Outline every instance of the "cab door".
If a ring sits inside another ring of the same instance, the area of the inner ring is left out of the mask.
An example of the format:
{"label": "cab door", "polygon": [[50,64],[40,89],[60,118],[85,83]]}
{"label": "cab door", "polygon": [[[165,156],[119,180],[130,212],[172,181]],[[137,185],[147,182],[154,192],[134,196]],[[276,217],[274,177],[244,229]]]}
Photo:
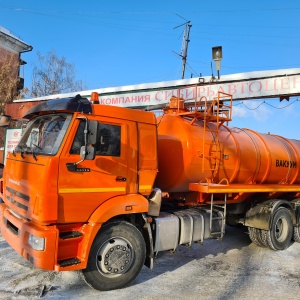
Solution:
{"label": "cab door", "polygon": [[[58,222],[85,222],[99,205],[108,199],[120,195],[136,192],[137,186],[137,132],[135,122],[106,118],[104,117],[98,120],[98,139],[95,145],[95,159],[91,160],[82,160],[80,157],[80,149],[84,144],[84,131],[86,119],[76,119],[72,127],[70,135],[64,148],[61,156],[59,166],[58,189],[59,198],[58,201]],[[66,166],[71,164],[76,164],[76,169],[72,171]]]}

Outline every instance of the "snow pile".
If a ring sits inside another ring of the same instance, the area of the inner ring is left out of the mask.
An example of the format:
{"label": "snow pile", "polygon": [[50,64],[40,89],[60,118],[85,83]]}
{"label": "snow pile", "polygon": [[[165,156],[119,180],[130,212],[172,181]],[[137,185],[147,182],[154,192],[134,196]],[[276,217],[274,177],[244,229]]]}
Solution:
{"label": "snow pile", "polygon": [[148,300],[159,299],[212,299],[272,299],[276,298],[293,299],[299,299],[300,286],[299,281],[300,260],[298,258],[300,250],[300,244],[295,243],[285,251],[274,251],[264,248],[260,248],[251,243],[245,229],[229,227],[223,241],[209,240],[205,241],[203,246],[194,243],[190,249],[180,245],[174,255],[168,252],[160,253],[156,259],[152,271],[145,267],[135,281],[128,287],[124,289],[106,292],[95,291],[85,284],[79,272],[53,272],[38,270],[12,250],[0,235],[0,299],[112,299],[121,300],[135,298]]}

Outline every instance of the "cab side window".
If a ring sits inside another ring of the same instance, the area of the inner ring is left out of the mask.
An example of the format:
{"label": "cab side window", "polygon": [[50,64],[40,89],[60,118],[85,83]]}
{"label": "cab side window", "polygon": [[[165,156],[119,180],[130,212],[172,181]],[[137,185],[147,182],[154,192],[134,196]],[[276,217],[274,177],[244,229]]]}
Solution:
{"label": "cab side window", "polygon": [[[120,156],[121,140],[121,126],[115,125],[106,124],[98,123],[98,134],[99,138],[95,145],[92,145],[95,147],[96,155],[105,156]],[[80,150],[81,146],[84,146],[84,134],[85,122],[86,121],[82,120],[79,126],[70,151],[70,154],[80,154]]]}
{"label": "cab side window", "polygon": [[120,156],[121,134],[121,126],[104,124],[99,124],[98,128],[99,134],[99,139],[95,146],[96,148],[96,155],[107,156]]}

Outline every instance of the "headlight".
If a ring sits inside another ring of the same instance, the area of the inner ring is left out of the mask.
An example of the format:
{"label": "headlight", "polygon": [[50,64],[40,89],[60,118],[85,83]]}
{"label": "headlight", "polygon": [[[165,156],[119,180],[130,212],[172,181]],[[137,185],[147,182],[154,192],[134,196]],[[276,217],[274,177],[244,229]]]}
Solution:
{"label": "headlight", "polygon": [[31,234],[29,234],[28,243],[32,248],[39,251],[43,251],[45,248],[45,238],[37,237]]}

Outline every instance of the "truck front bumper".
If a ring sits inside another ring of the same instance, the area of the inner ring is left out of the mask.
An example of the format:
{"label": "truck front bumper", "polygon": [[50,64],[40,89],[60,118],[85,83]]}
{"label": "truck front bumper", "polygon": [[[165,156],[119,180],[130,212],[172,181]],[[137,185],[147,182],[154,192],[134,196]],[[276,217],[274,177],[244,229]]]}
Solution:
{"label": "truck front bumper", "polygon": [[[57,259],[57,255],[58,231],[56,226],[38,226],[19,217],[6,208],[6,203],[0,203],[0,228],[2,236],[11,247],[24,258],[32,263],[35,267],[46,270],[55,270],[55,267]],[[30,235],[39,239],[44,240],[44,245],[42,250],[35,250],[32,246],[32,242],[29,242],[29,237]]]}

